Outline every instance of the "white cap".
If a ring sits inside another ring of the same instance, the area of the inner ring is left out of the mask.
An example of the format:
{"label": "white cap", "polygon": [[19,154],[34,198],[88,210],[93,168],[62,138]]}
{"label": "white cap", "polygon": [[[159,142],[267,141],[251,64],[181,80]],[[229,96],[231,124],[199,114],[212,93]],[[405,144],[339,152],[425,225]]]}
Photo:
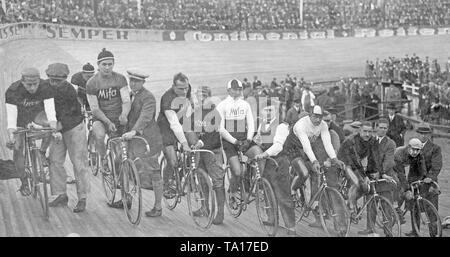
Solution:
{"label": "white cap", "polygon": [[239,88],[243,88],[242,82],[237,79],[234,79],[230,80],[227,84],[227,89],[231,89],[232,88],[234,89]]}
{"label": "white cap", "polygon": [[412,148],[418,149],[422,149],[423,148],[423,144],[420,140],[416,138],[413,138],[409,140],[409,146]]}
{"label": "white cap", "polygon": [[135,79],[144,81],[150,76],[147,73],[139,69],[129,69],[128,71],[127,69],[128,76]]}
{"label": "white cap", "polygon": [[323,111],[321,107],[319,105],[315,105],[313,109],[312,114],[321,115],[323,115]]}

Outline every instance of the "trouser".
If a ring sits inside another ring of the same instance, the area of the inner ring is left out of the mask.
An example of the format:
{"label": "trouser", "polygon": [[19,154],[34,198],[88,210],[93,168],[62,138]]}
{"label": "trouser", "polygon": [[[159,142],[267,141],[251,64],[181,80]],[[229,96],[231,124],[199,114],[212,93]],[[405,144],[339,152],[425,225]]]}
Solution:
{"label": "trouser", "polygon": [[276,159],[279,165],[277,170],[273,161],[268,160],[264,170],[263,177],[267,178],[271,184],[275,194],[275,196],[278,201],[278,205],[280,209],[283,219],[287,228],[293,228],[295,225],[295,218],[294,203],[290,193],[290,177],[289,172],[290,162],[288,158],[284,156],[281,156]]}
{"label": "trouser", "polygon": [[211,151],[215,153],[213,155],[209,153],[203,152],[200,153],[200,159],[199,168],[200,168],[206,171],[209,175],[212,181],[213,187],[214,189],[223,188],[224,186],[224,179],[225,173],[223,169],[222,168],[223,160],[222,148],[218,148]]}
{"label": "trouser", "polygon": [[67,186],[66,182],[67,174],[64,165],[67,151],[73,166],[76,182],[76,186],[78,199],[86,198],[90,189],[88,163],[87,148],[86,128],[83,122],[82,122],[72,129],[63,133],[63,140],[52,140],[50,147],[50,179],[51,191],[53,195],[66,194]]}

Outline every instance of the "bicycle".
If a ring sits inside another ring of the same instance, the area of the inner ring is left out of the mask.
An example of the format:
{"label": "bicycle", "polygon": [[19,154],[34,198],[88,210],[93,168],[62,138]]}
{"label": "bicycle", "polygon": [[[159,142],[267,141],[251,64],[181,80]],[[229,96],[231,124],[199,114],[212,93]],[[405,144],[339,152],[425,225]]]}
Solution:
{"label": "bicycle", "polygon": [[[329,186],[328,185],[323,166],[332,167],[328,163],[324,163],[319,172],[320,185],[318,190],[315,194],[311,196],[308,202],[306,202],[306,194],[305,189],[306,185],[303,185],[297,189],[294,195],[294,201],[295,207],[300,214],[296,221],[298,224],[304,217],[308,217],[311,211],[318,211],[320,221],[323,229],[330,236],[347,237],[350,226],[350,216],[347,210],[345,201],[341,193],[336,189]],[[326,221],[331,218],[332,220],[332,227],[330,222]]]}
{"label": "bicycle", "polygon": [[51,128],[39,128],[32,127],[28,128],[19,128],[14,134],[18,135],[25,134],[23,141],[25,161],[25,171],[28,185],[31,190],[31,194],[35,200],[38,197],[43,211],[45,220],[49,220],[49,213],[48,184],[49,170],[43,166],[42,158],[39,147],[37,147],[36,140],[42,139],[48,137],[50,134],[55,132],[55,130]]}
{"label": "bicycle", "polygon": [[93,116],[92,111],[88,111],[84,109],[83,111],[85,122],[87,126],[88,136],[87,134],[88,142],[87,140],[88,152],[88,160],[89,166],[93,175],[97,176],[100,166],[101,161],[100,159],[100,155],[97,153],[95,145],[95,138],[93,130]]}
{"label": "bicycle", "polygon": [[[108,138],[107,145],[106,157],[108,165],[106,169],[102,171],[102,183],[108,203],[113,204],[116,197],[116,190],[120,189],[125,213],[130,223],[134,225],[138,225],[140,221],[142,212],[142,196],[139,173],[134,163],[141,158],[137,157],[134,160],[130,159],[128,152],[128,140],[126,140],[121,137]],[[135,135],[131,140],[136,139],[142,141],[146,147],[146,154],[151,151],[146,139]],[[116,146],[120,145],[121,151],[120,156],[116,156],[117,153],[112,145]]]}
{"label": "bicycle", "polygon": [[[356,207],[357,211],[355,216],[351,220],[353,224],[358,224],[361,219],[365,209],[367,209],[368,217],[368,223],[369,227],[373,232],[373,234],[379,235],[382,233],[377,233],[379,227],[387,237],[401,237],[401,227],[400,220],[398,216],[397,212],[391,202],[387,198],[377,193],[375,184],[382,182],[389,182],[388,180],[384,179],[369,180],[369,193],[364,196],[364,203],[362,208]],[[391,182],[395,184],[395,182]]]}
{"label": "bicycle", "polygon": [[[412,222],[413,231],[416,232],[419,237],[423,237],[427,235],[431,237],[442,237],[442,225],[440,217],[438,212],[435,206],[427,199],[423,198],[420,194],[420,185],[424,184],[423,180],[417,180],[419,181],[412,182],[410,188],[413,195],[413,205],[411,210]],[[436,182],[432,181],[432,183],[437,189],[440,194],[440,187]],[[419,226],[422,224],[424,226]]]}
{"label": "bicycle", "polygon": [[[204,149],[199,149],[186,152],[177,151],[178,167],[174,168],[174,172],[168,180],[168,186],[172,193],[167,197],[165,194],[163,198],[168,209],[173,210],[181,201],[181,197],[187,195],[188,211],[194,222],[199,228],[208,229],[212,224],[215,211],[215,194],[210,177],[205,171],[198,169],[196,159],[196,153],[202,153],[202,152],[215,155],[212,151]],[[167,165],[165,157],[161,161],[161,169]]]}
{"label": "bicycle", "polygon": [[[241,162],[242,177],[241,181],[238,185],[238,190],[239,198],[234,198],[230,192],[230,188],[227,189],[227,185],[230,186],[230,179],[232,175],[230,166],[226,165],[226,173],[225,180],[226,186],[226,206],[231,215],[235,218],[239,217],[242,212],[246,210],[248,205],[252,202],[255,201],[258,218],[260,224],[263,230],[270,236],[275,236],[277,232],[279,220],[278,211],[278,203],[274,193],[274,191],[269,181],[265,178],[260,170],[257,159],[246,160],[243,153],[239,151],[238,154],[239,161]],[[275,164],[275,169],[278,169],[278,163],[272,157],[267,157],[264,159],[271,161]]]}

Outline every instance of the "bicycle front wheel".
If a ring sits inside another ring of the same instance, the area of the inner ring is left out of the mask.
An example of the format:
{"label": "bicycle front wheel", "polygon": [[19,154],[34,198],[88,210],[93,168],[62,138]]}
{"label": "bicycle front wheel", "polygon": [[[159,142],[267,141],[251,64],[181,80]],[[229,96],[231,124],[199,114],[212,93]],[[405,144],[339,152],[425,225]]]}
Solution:
{"label": "bicycle front wheel", "polygon": [[411,212],[412,218],[412,222],[413,228],[419,237],[442,237],[442,225],[440,217],[438,212],[434,205],[427,199],[422,198],[416,200],[413,207]]}
{"label": "bicycle front wheel", "polygon": [[142,207],[142,196],[140,184],[139,174],[137,169],[133,161],[126,159],[128,160],[123,161],[121,165],[122,182],[123,182],[121,189],[122,196],[122,200],[125,212],[128,219],[133,225],[138,225],[140,221],[141,217]]}
{"label": "bicycle front wheel", "polygon": [[95,145],[95,139],[92,131],[90,131],[88,135],[88,156],[89,166],[93,175],[96,176],[97,176],[99,170],[100,160],[99,155],[96,150]]}
{"label": "bicycle front wheel", "polygon": [[368,216],[368,220],[369,226],[375,235],[381,235],[382,233],[387,237],[401,237],[401,227],[399,218],[397,213],[395,209],[391,203],[386,197],[379,195],[375,195],[368,204],[367,211],[369,212]]}
{"label": "bicycle front wheel", "polygon": [[[231,216],[235,218],[239,217],[243,210],[244,201],[244,195],[242,191],[244,187],[242,179],[241,178],[241,183],[236,182],[238,180],[236,176],[234,178],[234,182],[233,181],[232,173],[230,168],[229,165],[226,169],[226,172],[224,180],[225,194],[226,198],[225,203],[226,201],[226,206]],[[238,187],[237,194],[233,195],[231,192],[231,183],[236,183],[238,184],[237,187]],[[238,195],[238,197],[235,196]]]}
{"label": "bicycle front wheel", "polygon": [[180,200],[180,196],[178,192],[178,185],[180,180],[179,175],[178,168],[176,171],[172,172],[167,172],[169,175],[168,179],[164,177],[166,172],[163,171],[168,168],[167,165],[168,165],[167,161],[165,157],[163,157],[160,164],[163,176],[163,180],[166,185],[165,186],[165,192],[163,196],[163,199],[167,208],[172,211],[177,205]]}
{"label": "bicycle front wheel", "polygon": [[115,199],[116,191],[117,187],[116,174],[115,167],[116,169],[115,160],[116,157],[113,150],[109,152],[106,157],[107,159],[108,165],[106,170],[102,169],[102,183],[105,194],[107,201],[109,204],[113,204]]}
{"label": "bicycle front wheel", "polygon": [[37,193],[37,197],[39,198],[40,204],[42,208],[45,220],[49,220],[49,208],[48,203],[49,205],[47,186],[47,177],[43,167],[40,153],[38,151],[40,150],[35,150],[33,155],[34,163],[33,174],[34,172],[34,178],[38,179],[34,180],[36,193]]}
{"label": "bicycle front wheel", "polygon": [[212,187],[212,183],[210,178],[208,174],[202,170],[197,170],[192,171],[187,180],[188,186],[187,195],[187,199],[189,214],[193,219],[195,224],[201,228],[208,229],[211,225],[214,217],[215,211],[215,195]]}
{"label": "bicycle front wheel", "polygon": [[265,232],[270,236],[275,236],[277,232],[278,228],[278,203],[271,185],[266,178],[259,178],[256,182],[255,194],[256,202],[257,213],[259,220],[261,226]]}
{"label": "bicycle front wheel", "polygon": [[319,217],[323,228],[328,235],[332,237],[347,237],[350,226],[350,216],[346,207],[346,203],[341,193],[337,189],[330,187],[325,187],[319,199]]}

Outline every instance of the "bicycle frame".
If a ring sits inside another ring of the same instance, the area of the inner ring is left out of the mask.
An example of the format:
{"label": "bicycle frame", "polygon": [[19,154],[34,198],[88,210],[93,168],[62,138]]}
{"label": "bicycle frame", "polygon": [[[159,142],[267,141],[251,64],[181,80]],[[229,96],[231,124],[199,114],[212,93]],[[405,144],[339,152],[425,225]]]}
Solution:
{"label": "bicycle frame", "polygon": [[195,150],[191,150],[188,154],[184,153],[180,153],[183,155],[181,157],[183,161],[183,166],[182,171],[183,169],[183,175],[180,179],[181,192],[184,193],[187,185],[188,185],[188,179],[192,173],[192,171],[196,170],[197,169],[196,162],[196,154],[194,153],[199,153],[204,152],[215,155],[212,151],[204,149],[199,149]]}
{"label": "bicycle frame", "polygon": [[[255,170],[255,173],[251,180],[250,184],[250,188],[249,192],[254,192],[254,191],[256,187],[256,183],[262,176],[263,175],[259,168],[258,161],[255,159],[253,159],[249,161],[248,166],[252,169],[247,169],[250,170]],[[255,200],[255,198],[251,199],[250,200],[251,194],[246,194],[246,196],[244,199],[244,205],[248,205],[249,204]],[[278,163],[274,159],[270,157],[266,157],[265,159],[274,162],[276,166],[277,169],[278,167]],[[243,188],[244,191],[245,193],[245,188]],[[249,173],[252,174],[254,173]]]}
{"label": "bicycle frame", "polygon": [[[420,185],[426,183],[422,180],[420,180],[412,182],[410,188],[412,193],[413,193],[415,201],[416,200],[420,200],[424,197],[421,196],[419,187]],[[440,192],[440,186],[434,181],[433,181],[429,184],[434,184],[439,192]]]}
{"label": "bicycle frame", "polygon": [[358,211],[356,217],[355,215],[355,220],[359,220],[360,216],[364,213],[364,211],[372,200],[377,196],[379,195],[376,190],[376,188],[374,185],[375,183],[382,182],[388,182],[388,180],[384,179],[380,179],[376,180],[371,180],[369,183],[370,187],[369,192],[372,192],[373,189],[373,193],[368,193],[371,195],[369,196],[365,195],[364,202],[364,203],[360,210]]}
{"label": "bicycle frame", "polygon": [[324,169],[321,167],[319,174],[321,178],[321,183],[318,190],[311,198],[307,206],[308,207],[304,209],[300,216],[299,223],[303,217],[308,217],[311,210],[313,210],[313,205],[317,200],[317,199],[328,186],[326,177]]}

